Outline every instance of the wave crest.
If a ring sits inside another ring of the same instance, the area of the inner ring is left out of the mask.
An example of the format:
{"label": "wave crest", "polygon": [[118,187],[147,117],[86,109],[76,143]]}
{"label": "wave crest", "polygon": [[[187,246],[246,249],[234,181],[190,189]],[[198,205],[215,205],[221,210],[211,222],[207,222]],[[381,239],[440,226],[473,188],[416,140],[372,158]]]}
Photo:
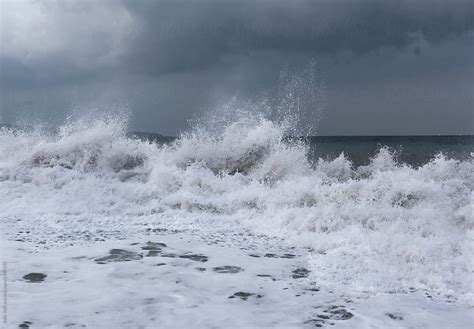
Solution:
{"label": "wave crest", "polygon": [[236,224],[264,234],[284,238],[295,244],[312,248],[310,259],[313,271],[321,283],[345,284],[357,289],[383,291],[413,287],[425,288],[471,297],[474,227],[473,210],[474,166],[472,160],[460,161],[439,155],[426,164],[417,168],[398,162],[389,149],[381,148],[368,165],[355,168],[343,154],[332,160],[320,159],[313,163],[307,159],[308,147],[303,141],[287,140],[285,126],[259,116],[238,117],[217,131],[197,129],[183,135],[171,144],[159,145],[126,137],[126,125],[121,120],[100,120],[92,124],[74,123],[64,127],[58,134],[22,133],[4,129],[0,133],[1,152],[0,157],[0,197],[4,205],[0,211],[2,221],[20,217],[37,218],[43,225],[35,225],[34,234],[38,239],[55,239],[48,226],[54,221],[57,236],[72,228],[110,230],[116,232],[118,226],[125,234],[146,222],[159,219],[173,225],[184,223],[191,226],[218,227],[231,231]]}

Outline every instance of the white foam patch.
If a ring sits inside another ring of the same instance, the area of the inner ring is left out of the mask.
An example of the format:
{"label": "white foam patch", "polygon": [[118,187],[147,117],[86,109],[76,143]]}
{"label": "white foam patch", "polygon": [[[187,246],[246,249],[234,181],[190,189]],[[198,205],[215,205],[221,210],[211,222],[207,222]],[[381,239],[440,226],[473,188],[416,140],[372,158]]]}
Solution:
{"label": "white foam patch", "polygon": [[[237,246],[247,245],[236,239],[230,244],[225,235],[218,235],[223,241],[216,243],[215,238],[187,232],[163,232],[142,237],[142,241],[133,240],[107,241],[79,247],[75,246],[51,250],[41,250],[31,255],[31,250],[25,250],[25,243],[9,243],[11,255],[5,259],[8,264],[8,328],[16,328],[21,324],[42,328],[124,328],[128,327],[161,328],[197,327],[202,328],[310,328],[318,327],[347,328],[383,327],[388,328],[468,328],[473,319],[472,308],[450,297],[415,290],[405,294],[377,294],[354,292],[342,286],[333,290],[320,285],[311,276],[305,277],[306,253],[299,249],[290,249],[281,241],[262,239],[259,244],[242,250]],[[130,253],[131,259],[107,260],[110,251],[118,249]],[[159,253],[150,256],[148,239],[167,246],[160,247]],[[207,258],[203,263],[199,257],[194,259],[179,257],[191,254]],[[31,282],[31,272],[42,276],[37,282]]]}
{"label": "white foam patch", "polygon": [[[170,145],[161,146],[125,137],[126,126],[123,121],[112,119],[99,120],[93,123],[72,123],[62,128],[58,134],[27,133],[5,129],[0,131],[0,218],[6,239],[23,241],[30,246],[53,249],[73,245],[93,245],[95,241],[123,239],[142,236],[148,230],[158,227],[232,233],[241,230],[284,239],[294,246],[308,248],[308,261],[312,277],[322,286],[375,295],[392,292],[406,292],[413,289],[453,296],[464,303],[472,304],[474,233],[473,205],[474,169],[473,160],[460,161],[438,156],[419,168],[397,163],[388,149],[381,149],[368,166],[356,168],[342,155],[334,160],[321,160],[311,164],[306,157],[307,149],[303,142],[285,142],[286,127],[259,116],[248,116],[236,120],[214,132],[198,129],[184,135]],[[258,241],[257,235],[248,240]]]}

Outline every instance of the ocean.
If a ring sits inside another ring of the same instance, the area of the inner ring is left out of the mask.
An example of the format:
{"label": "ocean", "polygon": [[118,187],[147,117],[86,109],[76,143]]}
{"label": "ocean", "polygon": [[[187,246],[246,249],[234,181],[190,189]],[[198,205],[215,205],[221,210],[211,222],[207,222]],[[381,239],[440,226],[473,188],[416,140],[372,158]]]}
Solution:
{"label": "ocean", "polygon": [[[277,328],[336,327],[359,328],[463,328],[472,323],[474,227],[474,136],[290,137],[286,125],[254,114],[217,125],[198,126],[174,138],[148,133],[129,132],[126,120],[111,118],[71,122],[52,132],[39,129],[0,128],[0,220],[2,227],[2,256],[8,267],[9,323],[33,322],[42,328],[67,325],[116,328],[161,327]],[[32,282],[29,273],[45,274],[41,282]]]}
{"label": "ocean", "polygon": [[[310,161],[316,161],[320,159],[335,159],[343,153],[346,158],[350,161],[352,166],[356,167],[369,164],[376,154],[382,148],[387,148],[391,151],[397,162],[407,164],[411,166],[418,167],[427,164],[438,155],[443,155],[449,158],[467,162],[472,156],[472,152],[474,149],[474,135],[447,135],[431,136],[427,136],[308,136],[295,138],[286,136],[282,139],[290,142],[303,140],[307,145],[309,150],[307,156]],[[137,138],[145,141],[147,140],[159,144],[167,144],[177,140],[177,137],[165,136],[156,133],[136,132],[131,132],[127,135],[132,138]]]}

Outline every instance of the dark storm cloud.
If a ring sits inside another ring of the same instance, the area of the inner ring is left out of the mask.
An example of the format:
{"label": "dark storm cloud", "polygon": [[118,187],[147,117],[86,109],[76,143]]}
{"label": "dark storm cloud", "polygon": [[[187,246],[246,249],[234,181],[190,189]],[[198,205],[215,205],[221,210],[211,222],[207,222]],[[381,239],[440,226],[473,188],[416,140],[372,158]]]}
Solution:
{"label": "dark storm cloud", "polygon": [[19,118],[33,118],[60,121],[74,109],[131,109],[131,128],[173,134],[186,127],[189,118],[236,96],[247,99],[267,93],[278,85],[280,72],[286,67],[295,72],[316,58],[327,92],[327,105],[320,123],[322,134],[427,134],[472,133],[474,128],[472,111],[474,80],[474,2],[470,0],[200,0],[47,0],[0,0],[0,120],[12,122]]}
{"label": "dark storm cloud", "polygon": [[[445,1],[441,0],[361,0],[357,1],[341,0],[290,0],[175,0],[137,1],[133,0],[111,1],[38,1],[2,1],[2,17],[1,42],[4,49],[0,57],[0,66],[4,71],[0,83],[4,86],[21,86],[22,80],[26,87],[34,84],[50,85],[68,83],[80,83],[108,73],[110,69],[150,74],[163,74],[188,70],[220,64],[228,56],[250,56],[257,50],[314,52],[333,53],[339,51],[350,51],[361,54],[386,46],[399,48],[416,41],[439,42],[474,29],[474,2],[470,0]],[[17,8],[17,13],[8,17],[10,10],[8,3],[25,6]],[[31,8],[36,9],[35,15],[27,15]],[[25,22],[18,21],[19,14],[25,17]],[[27,71],[30,79],[23,79]]]}
{"label": "dark storm cloud", "polygon": [[172,0],[140,2],[128,0],[125,4],[139,24],[139,32],[128,51],[126,63],[142,72],[153,73],[165,73],[188,70],[193,68],[215,64],[224,57],[230,55],[250,55],[256,50],[291,51],[311,51],[326,52],[349,51],[356,53],[365,53],[386,46],[399,48],[417,41],[438,42],[464,33],[474,28],[474,2],[470,0],[440,1],[361,0],[357,1],[337,0],[253,1],[249,0],[233,1],[210,0],[194,1],[179,1]]}

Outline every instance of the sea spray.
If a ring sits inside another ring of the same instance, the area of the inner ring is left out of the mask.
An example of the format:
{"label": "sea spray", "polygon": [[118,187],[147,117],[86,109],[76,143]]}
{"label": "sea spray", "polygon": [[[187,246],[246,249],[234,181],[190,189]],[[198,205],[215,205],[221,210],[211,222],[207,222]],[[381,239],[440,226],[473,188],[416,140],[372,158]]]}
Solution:
{"label": "sea spray", "polygon": [[311,249],[308,255],[313,277],[321,284],[373,292],[406,291],[411,287],[453,294],[460,298],[472,299],[473,206],[474,168],[472,159],[458,160],[439,155],[424,165],[417,167],[398,162],[395,155],[387,148],[381,148],[367,165],[355,167],[342,153],[338,158],[311,160],[307,157],[309,145],[302,140],[287,139],[288,129],[282,124],[256,114],[243,115],[245,111],[214,130],[196,129],[184,134],[170,144],[161,145],[128,137],[123,119],[106,118],[90,123],[69,123],[55,134],[43,134],[2,129],[0,133],[0,219],[9,238],[20,238],[47,247],[86,243],[92,240],[125,238],[143,229],[150,223],[159,222],[167,226],[230,232],[243,229],[268,236],[283,238],[295,245]]}

